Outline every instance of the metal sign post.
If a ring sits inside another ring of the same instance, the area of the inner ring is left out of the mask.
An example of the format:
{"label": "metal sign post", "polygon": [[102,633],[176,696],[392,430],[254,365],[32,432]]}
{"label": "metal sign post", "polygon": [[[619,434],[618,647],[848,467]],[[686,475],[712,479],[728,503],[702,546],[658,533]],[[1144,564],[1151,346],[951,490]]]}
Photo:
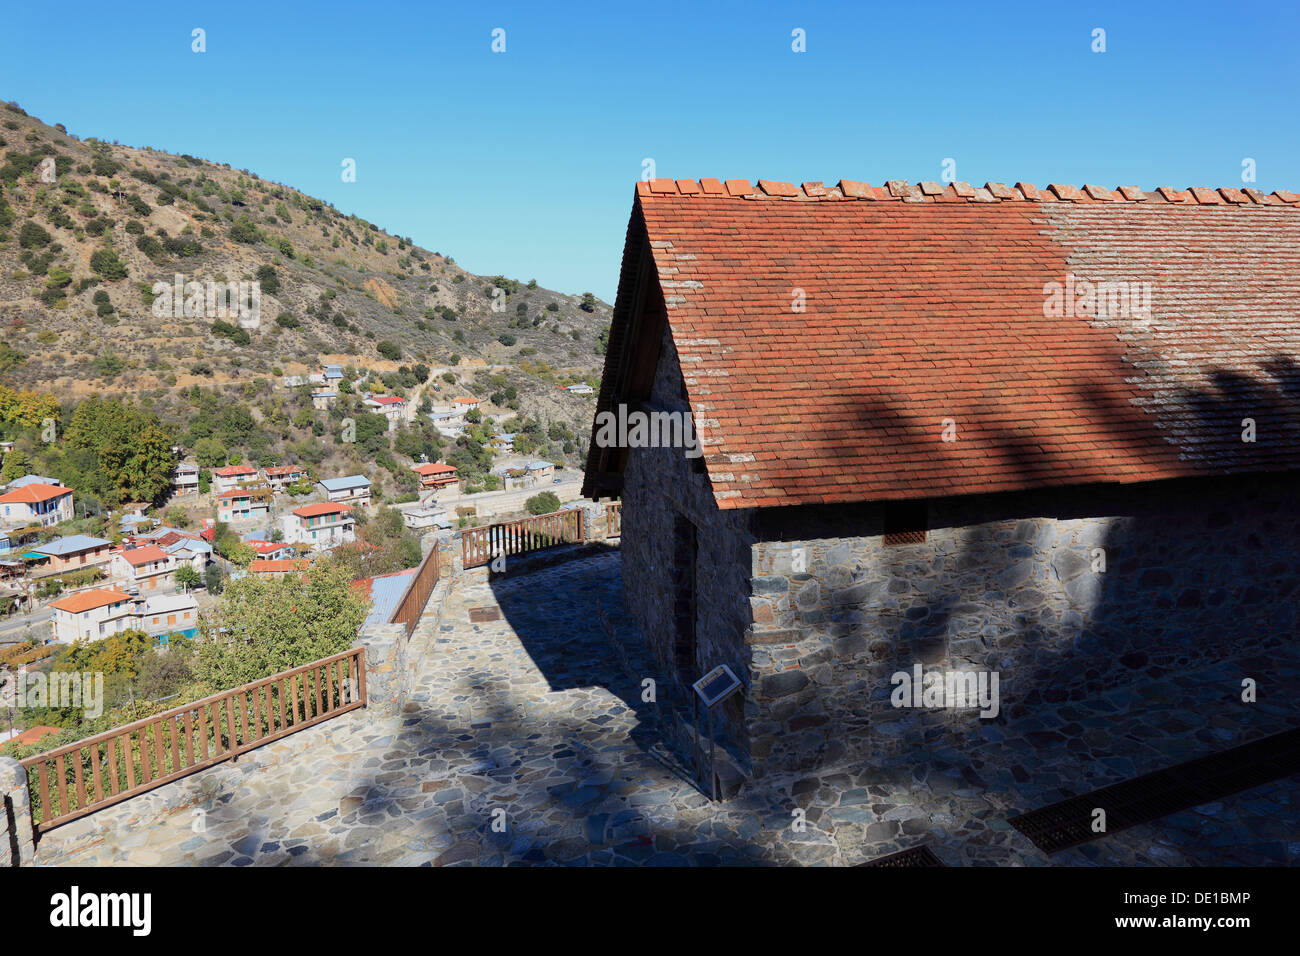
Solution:
{"label": "metal sign post", "polygon": [[697,731],[694,749],[696,754],[697,776],[699,763],[698,722],[698,703],[702,702],[706,710],[707,729],[709,741],[709,788],[711,800],[717,800],[717,780],[715,770],[715,745],[712,714],[713,708],[741,688],[741,682],[726,664],[721,664],[710,671],[692,685],[696,696],[692,698],[694,719]]}

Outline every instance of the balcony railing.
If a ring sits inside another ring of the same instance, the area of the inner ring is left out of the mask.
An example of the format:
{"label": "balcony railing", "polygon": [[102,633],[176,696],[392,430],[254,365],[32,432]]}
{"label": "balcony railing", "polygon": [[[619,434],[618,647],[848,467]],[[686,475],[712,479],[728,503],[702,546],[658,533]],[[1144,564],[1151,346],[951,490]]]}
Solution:
{"label": "balcony railing", "polygon": [[461,532],[463,565],[466,569],[488,564],[499,555],[511,556],[537,551],[566,544],[581,543],[584,539],[584,513],[580,508],[533,517],[476,528],[465,529]]}
{"label": "balcony railing", "polygon": [[22,760],[28,775],[34,826],[37,834],[113,805],[365,705],[366,689],[363,647],[353,649],[235,688]]}

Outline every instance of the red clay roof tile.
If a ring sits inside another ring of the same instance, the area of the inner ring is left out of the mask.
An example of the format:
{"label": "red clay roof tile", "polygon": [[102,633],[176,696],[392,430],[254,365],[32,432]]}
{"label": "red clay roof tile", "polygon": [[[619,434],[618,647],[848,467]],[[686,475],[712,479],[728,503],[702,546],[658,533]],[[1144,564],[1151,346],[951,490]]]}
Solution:
{"label": "red clay roof tile", "polygon": [[[1239,421],[1254,407],[1272,408],[1300,379],[1293,356],[1300,353],[1300,215],[1258,208],[1295,209],[1300,196],[1247,189],[1216,191],[1214,200],[1169,188],[1153,191],[1055,185],[1043,195],[1030,183],[937,194],[894,180],[884,189],[846,180],[815,198],[806,189],[794,199],[733,179],[723,195],[703,180],[699,195],[637,192],[644,232],[629,236],[629,249],[650,246],[661,276],[689,262],[689,284],[672,274],[667,317],[715,499],[724,508],[964,494],[1096,481],[1131,481],[1300,467],[1300,416],[1283,404],[1266,440],[1242,444]],[[1050,288],[1076,281],[1132,284],[1134,311],[1105,317],[1051,308]],[[619,340],[628,300],[621,290],[610,341]],[[788,289],[804,289],[808,311],[790,312]],[[957,423],[959,441],[943,442],[940,434],[946,418]],[[1239,384],[1224,393],[1223,375]]]}

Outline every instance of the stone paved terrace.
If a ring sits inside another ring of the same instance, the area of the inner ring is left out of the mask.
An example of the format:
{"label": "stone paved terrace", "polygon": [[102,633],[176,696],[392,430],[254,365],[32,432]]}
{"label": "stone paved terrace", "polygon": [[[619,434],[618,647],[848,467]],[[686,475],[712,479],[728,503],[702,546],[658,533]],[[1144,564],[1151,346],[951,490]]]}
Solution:
{"label": "stone paved terrace", "polygon": [[[379,721],[357,711],[54,831],[38,846],[38,864],[251,865],[396,864],[847,865],[927,842],[948,865],[1300,864],[1300,781],[1291,778],[1047,857],[1005,822],[1019,812],[1297,724],[1290,701],[1269,700],[1203,717],[1207,686],[1229,687],[1248,662],[1111,694],[1008,725],[990,724],[981,756],[957,764],[941,751],[769,780],[715,805],[701,796],[675,758],[657,743],[655,705],[640,703],[638,678],[621,671],[596,614],[597,602],[616,608],[621,586],[617,551],[556,564],[489,583],[463,577],[449,596],[444,625],[436,633],[427,618],[411,640],[431,642],[404,715]],[[1300,686],[1300,661],[1268,661],[1291,689]],[[470,623],[470,608],[485,608],[502,611],[498,620]],[[790,826],[794,807],[805,808],[808,828],[797,834]],[[493,810],[504,809],[508,832],[493,832]],[[203,811],[203,833],[193,830],[198,810]]]}

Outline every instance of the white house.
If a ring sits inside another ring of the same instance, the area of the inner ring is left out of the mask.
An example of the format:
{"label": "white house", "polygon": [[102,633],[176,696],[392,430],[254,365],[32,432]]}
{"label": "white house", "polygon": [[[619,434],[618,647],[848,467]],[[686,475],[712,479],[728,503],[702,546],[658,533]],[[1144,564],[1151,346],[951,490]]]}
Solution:
{"label": "white house", "polygon": [[369,396],[363,404],[373,413],[382,415],[388,420],[388,431],[394,431],[405,418],[406,410],[406,400],[396,396]]}
{"label": "white house", "polygon": [[181,462],[175,467],[172,484],[174,492],[179,495],[197,493],[199,488],[199,470],[197,465],[191,463]]}
{"label": "white house", "polygon": [[192,636],[197,633],[198,621],[198,602],[191,594],[151,595],[136,605],[136,627],[164,643],[173,634]]}
{"label": "white house", "polygon": [[97,589],[71,594],[50,603],[52,639],[60,643],[70,643],[80,639],[97,640],[136,626],[133,599],[129,594],[113,589]]}
{"label": "white house", "polygon": [[218,494],[237,489],[257,480],[259,476],[256,468],[244,465],[219,467],[213,470],[213,487]]}
{"label": "white house", "polygon": [[440,509],[426,506],[403,511],[403,520],[406,527],[415,530],[424,530],[433,528],[450,529],[453,525],[445,512]]}
{"label": "white house", "polygon": [[280,491],[291,485],[304,481],[308,476],[307,470],[298,466],[286,465],[266,467],[263,472],[266,481],[273,490]]}
{"label": "white house", "polygon": [[368,478],[361,475],[353,475],[336,478],[322,479],[317,485],[326,495],[329,501],[335,503],[346,503],[362,507],[369,505],[371,496],[371,484]]}
{"label": "white house", "polygon": [[355,519],[352,506],[331,502],[303,506],[292,511],[281,520],[285,543],[304,544],[319,548],[328,548],[355,540]]}
{"label": "white house", "polygon": [[10,490],[0,496],[0,521],[10,528],[36,524],[48,527],[73,518],[73,491],[57,484],[31,483]]}
{"label": "white house", "polygon": [[265,518],[269,515],[270,501],[265,492],[259,495],[254,489],[241,489],[223,492],[217,495],[217,520],[226,523],[240,523]]}
{"label": "white house", "polygon": [[111,572],[114,578],[125,582],[129,587],[134,586],[141,592],[164,589],[173,586],[176,567],[176,558],[155,544],[138,548],[125,548],[114,557]]}

